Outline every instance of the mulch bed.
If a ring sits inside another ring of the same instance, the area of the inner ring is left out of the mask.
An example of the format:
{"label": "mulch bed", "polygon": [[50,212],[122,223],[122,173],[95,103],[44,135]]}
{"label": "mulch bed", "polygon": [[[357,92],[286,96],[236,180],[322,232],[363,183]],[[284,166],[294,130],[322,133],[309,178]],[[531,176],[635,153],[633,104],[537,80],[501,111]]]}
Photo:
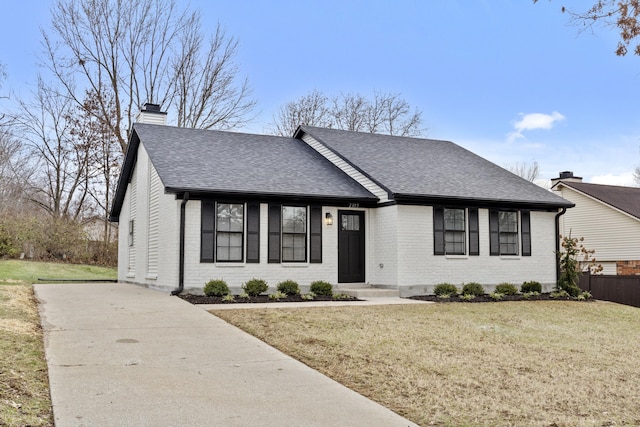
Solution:
{"label": "mulch bed", "polygon": [[331,297],[321,296],[317,296],[312,300],[303,299],[300,295],[290,295],[285,298],[277,299],[270,299],[268,295],[261,295],[242,299],[237,296],[235,298],[232,302],[222,300],[222,297],[207,296],[199,295],[179,295],[180,298],[193,304],[232,304],[255,303],[266,303],[289,302],[339,301],[360,301],[358,298],[341,296],[338,300]]}
{"label": "mulch bed", "polygon": [[[528,298],[524,298],[521,294],[511,295],[505,295],[499,300],[495,300],[487,294],[481,296],[477,296],[471,300],[465,300],[457,296],[446,298],[439,298],[434,295],[421,295],[409,297],[411,299],[443,303],[457,302],[466,303],[500,302],[511,301],[535,301],[540,300],[545,301],[552,300],[550,301],[575,300],[575,298],[568,297],[560,298],[551,298],[550,293],[541,293],[541,294]],[[590,299],[586,301],[594,301]]]}

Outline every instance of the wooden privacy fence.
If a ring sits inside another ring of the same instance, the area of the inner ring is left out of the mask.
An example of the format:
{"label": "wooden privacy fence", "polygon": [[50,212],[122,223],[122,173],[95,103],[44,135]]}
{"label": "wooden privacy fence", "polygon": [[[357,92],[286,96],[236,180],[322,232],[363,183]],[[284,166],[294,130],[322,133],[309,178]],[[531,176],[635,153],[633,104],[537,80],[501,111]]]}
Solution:
{"label": "wooden privacy fence", "polygon": [[583,274],[580,279],[579,285],[582,290],[589,291],[595,299],[609,301],[637,307],[640,307],[640,275],[597,275]]}

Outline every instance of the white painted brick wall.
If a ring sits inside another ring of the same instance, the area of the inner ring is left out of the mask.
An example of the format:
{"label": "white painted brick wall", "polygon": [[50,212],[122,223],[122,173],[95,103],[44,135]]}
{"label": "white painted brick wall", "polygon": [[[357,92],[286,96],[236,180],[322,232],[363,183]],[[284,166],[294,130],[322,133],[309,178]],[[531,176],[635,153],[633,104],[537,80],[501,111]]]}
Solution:
{"label": "white painted brick wall", "polygon": [[334,225],[328,226],[323,222],[323,264],[301,263],[267,263],[268,227],[268,204],[261,204],[260,239],[260,263],[200,263],[200,201],[190,201],[187,206],[186,235],[187,246],[185,257],[185,290],[193,293],[201,292],[205,283],[212,279],[222,279],[226,281],[234,293],[239,293],[242,284],[253,278],[260,278],[266,280],[270,287],[269,292],[275,291],[277,283],[290,279],[298,282],[303,291],[307,291],[312,281],[323,280],[337,284],[337,208],[323,208],[323,213],[330,212],[334,218]]}
{"label": "white painted brick wall", "polygon": [[398,249],[397,226],[397,205],[383,207],[369,210],[369,220],[365,225],[368,231],[367,236],[366,254],[368,267],[366,277],[367,282],[378,285],[395,286],[398,282]]}
{"label": "white painted brick wall", "polygon": [[555,232],[554,213],[538,212],[531,212],[532,248],[532,257],[502,257],[489,255],[489,242],[488,209],[479,209],[480,256],[433,256],[433,207],[407,206],[398,206],[398,284],[403,295],[431,293],[433,286],[439,283],[448,282],[457,285],[467,282],[478,282],[484,285],[487,291],[491,291],[495,285],[504,282],[514,283],[518,286],[524,281],[535,280],[543,283],[548,291],[555,283]]}

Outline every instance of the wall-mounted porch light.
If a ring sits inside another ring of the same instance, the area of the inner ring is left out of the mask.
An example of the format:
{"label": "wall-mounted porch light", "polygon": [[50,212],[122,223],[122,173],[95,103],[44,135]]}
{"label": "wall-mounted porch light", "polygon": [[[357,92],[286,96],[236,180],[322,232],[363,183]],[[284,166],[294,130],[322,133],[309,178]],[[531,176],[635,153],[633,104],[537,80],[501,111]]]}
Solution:
{"label": "wall-mounted porch light", "polygon": [[325,216],[325,224],[329,226],[333,224],[333,217],[331,213],[329,212],[327,212]]}

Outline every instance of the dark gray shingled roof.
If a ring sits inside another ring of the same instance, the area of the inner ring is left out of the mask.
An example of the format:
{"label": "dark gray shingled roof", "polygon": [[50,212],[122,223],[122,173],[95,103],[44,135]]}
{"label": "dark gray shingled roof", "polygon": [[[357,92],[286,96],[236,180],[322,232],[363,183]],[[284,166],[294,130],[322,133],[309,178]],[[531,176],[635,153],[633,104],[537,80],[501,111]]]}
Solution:
{"label": "dark gray shingled roof", "polygon": [[218,131],[190,129],[137,123],[133,128],[148,153],[167,191],[215,191],[221,193],[253,193],[327,197],[362,198],[377,198],[305,144],[291,138]]}
{"label": "dark gray shingled roof", "polygon": [[572,188],[601,201],[628,214],[640,219],[640,188],[597,184],[568,181],[560,181],[560,184]]}
{"label": "dark gray shingled roof", "polygon": [[449,141],[402,137],[377,134],[354,132],[306,126],[300,126],[298,133],[303,132],[310,135],[387,189],[397,201],[405,197],[415,198],[440,198],[470,200],[501,203],[532,204],[541,207],[572,207],[572,203],[500,167]]}

